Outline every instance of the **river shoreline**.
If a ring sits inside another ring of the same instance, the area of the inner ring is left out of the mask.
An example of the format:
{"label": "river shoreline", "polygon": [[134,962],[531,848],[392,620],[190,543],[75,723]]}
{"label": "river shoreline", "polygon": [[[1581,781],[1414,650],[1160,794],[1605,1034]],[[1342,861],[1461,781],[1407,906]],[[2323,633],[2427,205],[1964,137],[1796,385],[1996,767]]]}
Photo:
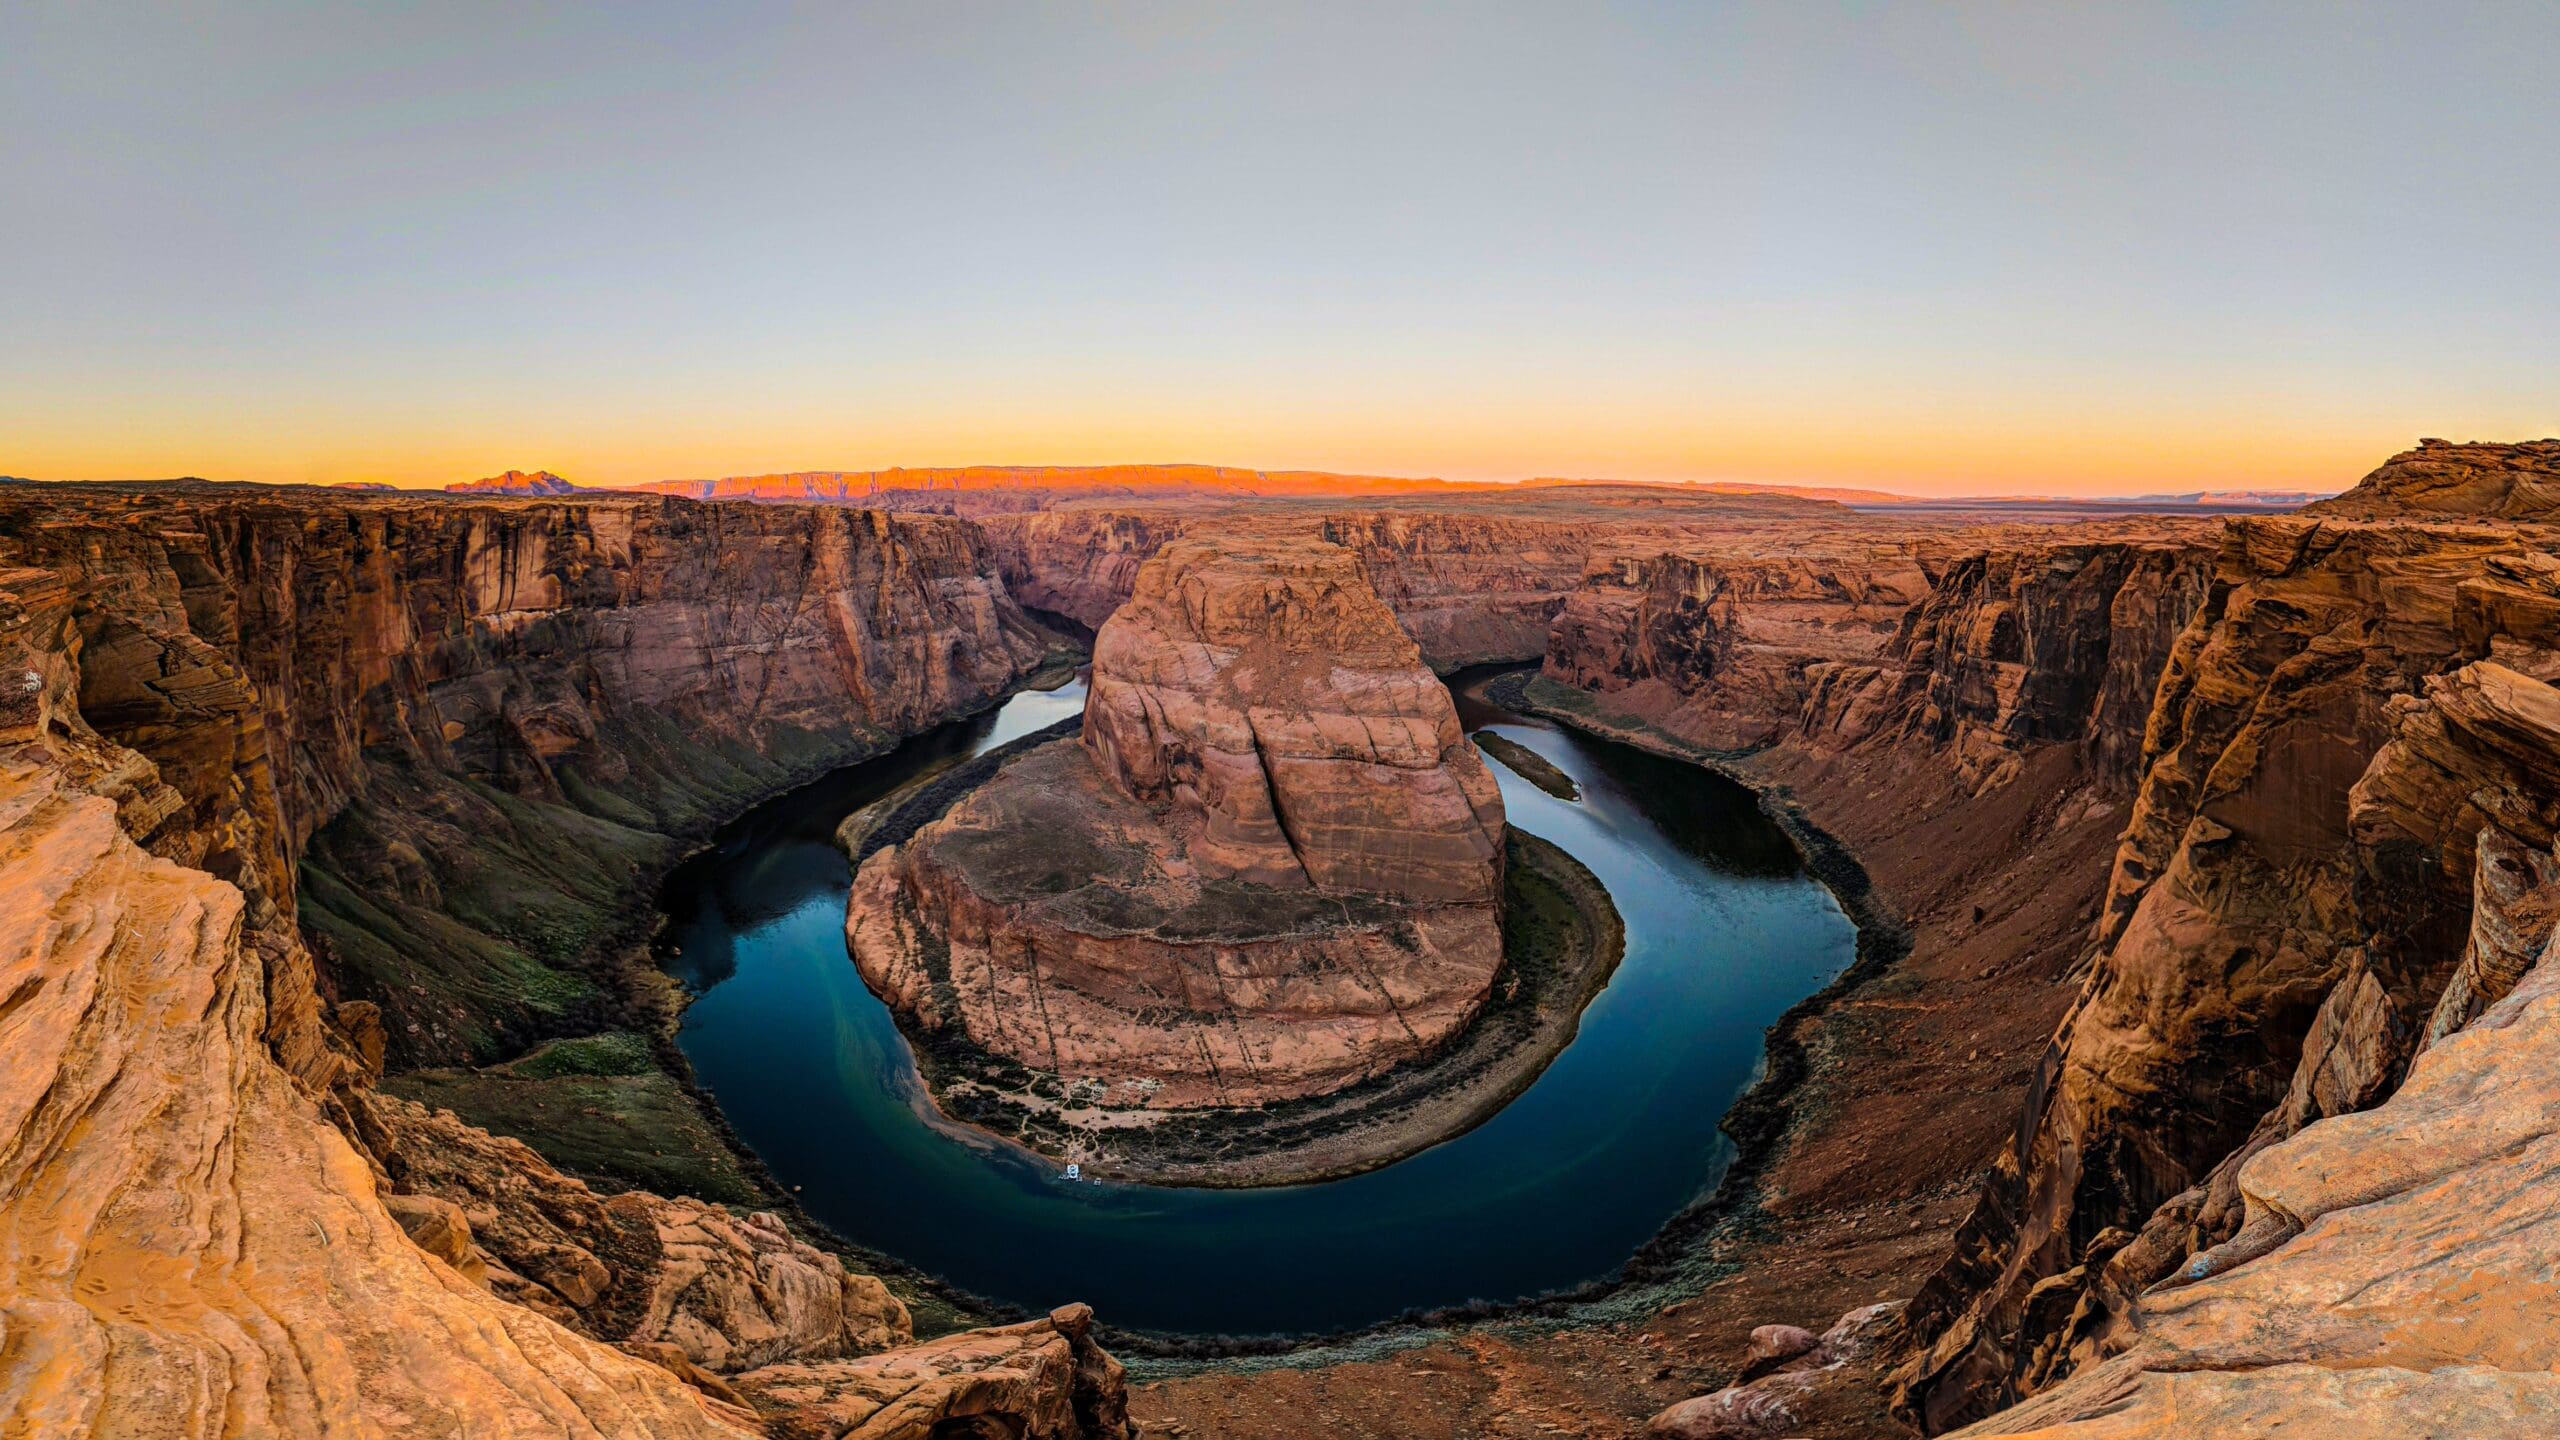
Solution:
{"label": "river shoreline", "polygon": [[[1327,1095],[1261,1107],[1178,1112],[1076,1112],[1031,1093],[1018,1063],[989,1055],[955,1034],[898,1026],[913,1053],[931,1121],[955,1134],[1011,1147],[1056,1164],[1076,1163],[1091,1180],[1202,1189],[1249,1189],[1320,1183],[1377,1170],[1463,1135],[1488,1120],[1536,1081],[1578,1034],[1582,1012],[1604,989],[1624,954],[1625,928],[1601,880],[1559,846],[1515,829],[1506,874],[1506,954],[1495,997],[1440,1053]],[[843,823],[838,838],[856,865],[928,824],[1018,755],[1067,733],[1067,721],[877,801]],[[1074,1144],[1039,1143],[1063,1119]]]}
{"label": "river shoreline", "polygon": [[[1146,1375],[1171,1376],[1211,1368],[1301,1367],[1396,1352],[1486,1324],[1527,1324],[1543,1330],[1623,1322],[1697,1290],[1730,1270],[1715,1259],[1725,1221],[1751,1214],[1753,1197],[1746,1193],[1784,1120],[1784,1099],[1801,1073],[1801,1057],[1789,1064],[1781,1033],[1863,974],[1870,974],[1878,952],[1877,907],[1861,903],[1863,874],[1845,852],[1779,806],[1764,786],[1650,736],[1619,734],[1587,717],[1533,702],[1519,712],[1567,722],[1573,729],[1725,774],[1743,782],[1762,809],[1782,824],[1811,869],[1857,923],[1857,957],[1849,972],[1790,1010],[1769,1033],[1763,1070],[1733,1105],[1724,1125],[1740,1142],[1742,1154],[1697,1201],[1679,1211],[1618,1271],[1581,1284],[1514,1300],[1422,1307],[1369,1324],[1256,1336],[1109,1326],[1112,1345],[1123,1348]],[[902,1277],[901,1291],[925,1290],[963,1316],[1004,1316],[1020,1310],[909,1261],[890,1259],[874,1246],[847,1242],[791,1199],[782,1206],[796,1224],[862,1262]],[[670,1066],[750,1168],[770,1184],[772,1173],[753,1149],[738,1139],[713,1099],[697,1088],[688,1065]],[[912,780],[888,800],[907,800],[926,787],[960,793],[983,776],[962,776],[946,765]],[[1490,1116],[1510,1097],[1494,1087],[1477,1092],[1473,1107]],[[991,771],[992,752],[957,763],[959,769]],[[1427,1146],[1464,1132],[1437,1127]],[[1516,1089],[1535,1079],[1544,1062],[1523,1074]],[[1775,1131],[1756,1117],[1773,1115],[1782,1122]],[[778,1199],[788,1187],[772,1183]]]}

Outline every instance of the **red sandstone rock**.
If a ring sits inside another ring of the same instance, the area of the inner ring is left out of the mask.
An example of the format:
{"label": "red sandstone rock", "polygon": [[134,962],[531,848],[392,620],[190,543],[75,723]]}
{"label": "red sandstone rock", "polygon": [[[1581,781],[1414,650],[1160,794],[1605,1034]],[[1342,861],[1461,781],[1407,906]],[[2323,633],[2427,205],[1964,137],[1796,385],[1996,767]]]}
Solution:
{"label": "red sandstone rock", "polygon": [[[278,736],[362,735],[364,764],[450,760],[410,725],[447,659],[487,666],[519,643],[615,678],[584,698],[607,711],[647,690],[617,691],[646,637],[605,658],[576,653],[579,602],[549,591],[550,622],[455,602],[456,588],[506,604],[599,571],[558,563],[594,544],[599,517],[635,589],[721,563],[683,538],[636,564],[612,508],[497,511],[505,558],[488,558],[493,506],[355,498],[327,503],[116,490],[12,497],[0,511],[0,551],[36,564],[0,569],[0,1209],[0,1383],[13,1421],[47,1435],[744,1436],[764,1431],[761,1417],[588,1336],[607,1332],[693,1365],[853,1352],[905,1338],[903,1309],[879,1287],[762,1218],[630,1192],[603,1201],[517,1146],[440,1117],[365,1124],[374,1156],[338,1127],[397,1103],[343,1090],[379,1072],[379,1012],[348,1003],[344,1049],[326,1037],[313,964],[290,923],[293,862],[324,808],[363,783],[355,745],[278,747]],[[801,596],[851,635],[897,644],[901,623],[967,605],[966,574],[896,579],[895,548],[862,589]],[[1119,1400],[1117,1368],[1081,1339],[1069,1365],[1000,1377],[1025,1407],[1107,1416]],[[794,685],[735,694],[701,671],[685,679],[678,645],[655,680],[701,696],[700,720],[751,728],[817,696]],[[412,522],[460,543],[402,558],[369,545],[368,526]],[[1012,1339],[979,1349],[946,1341],[932,1364],[956,1394],[971,1364],[1021,1350]],[[520,519],[548,514],[569,538],[529,572]],[[747,629],[790,650],[797,606],[765,610]],[[835,529],[777,513],[749,530]],[[983,663],[1019,667],[996,629]],[[418,626],[381,651],[383,618]],[[823,674],[861,676],[841,645]],[[416,1192],[386,1195],[386,1160]],[[902,707],[886,680],[860,693]],[[92,727],[84,699],[120,734]]]}
{"label": "red sandstone rock", "polygon": [[1322,544],[1180,542],[1159,553],[1141,572],[1136,593],[1098,637],[1082,742],[1102,776],[1148,805],[1199,814],[1205,822],[1190,855],[1206,877],[1370,893],[1420,901],[1489,901],[1499,893],[1503,816],[1498,786],[1461,732],[1453,705],[1345,550]]}
{"label": "red sandstone rock", "polygon": [[1098,640],[1082,743],[1058,742],[1016,762],[905,844],[872,856],[859,871],[848,921],[849,944],[869,984],[914,1024],[1067,1080],[1087,1104],[1116,1109],[1242,1105],[1323,1093],[1436,1051],[1481,1009],[1501,960],[1502,810],[1498,786],[1459,728],[1453,705],[1344,550],[1319,541],[1252,539],[1228,551],[1185,540],[1157,554]]}
{"label": "red sandstone rock", "polygon": [[1849,546],[1836,556],[1755,556],[1740,546],[1709,545],[1700,551],[1600,558],[1557,616],[1544,672],[1555,681],[1609,695],[1612,706],[1709,748],[1735,750],[1759,747],[1796,728],[1821,665],[1871,659],[1890,641],[1906,610],[1927,592],[1927,581],[1904,541],[1886,541],[1870,546]]}

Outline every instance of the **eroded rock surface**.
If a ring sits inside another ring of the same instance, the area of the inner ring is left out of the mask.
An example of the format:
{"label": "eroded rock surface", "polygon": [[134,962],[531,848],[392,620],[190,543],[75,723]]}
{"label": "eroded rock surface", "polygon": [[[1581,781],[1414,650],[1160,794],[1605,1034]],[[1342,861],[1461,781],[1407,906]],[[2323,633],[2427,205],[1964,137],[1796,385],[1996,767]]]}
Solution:
{"label": "eroded rock surface", "polygon": [[2018,1142],[1999,1165],[1949,1264],[1913,1303],[1913,1328],[1932,1341],[1907,1374],[1912,1411],[1932,1427],[1971,1421],[2126,1344],[2132,1299],[2198,1251],[2238,1238],[2249,1158],[2320,1118],[2369,1105],[2391,1092],[2468,952],[2484,999],[2515,972],[2512,939],[2474,928],[2474,896],[2498,891],[2478,874],[2480,858],[2548,853],[2560,778],[2550,673],[2559,592],[2544,533],[2527,528],[2258,519],[2231,525],[2206,602],[2170,657],[2148,725],[2142,780],[2098,924],[2092,974],[2040,1074]]}
{"label": "eroded rock surface", "polygon": [[[600,1197],[521,1147],[364,1090],[385,1059],[381,1006],[319,993],[336,975],[315,964],[293,921],[305,849],[327,814],[428,758],[456,789],[486,790],[501,777],[451,755],[472,726],[434,716],[518,717],[546,656],[580,678],[547,681],[604,719],[593,742],[534,752],[558,779],[619,758],[645,672],[750,746],[776,743],[791,705],[822,706],[814,687],[729,687],[717,672],[685,676],[684,645],[630,669],[652,639],[593,616],[524,619],[523,605],[575,610],[554,587],[609,597],[731,562],[673,539],[605,581],[587,563],[520,569],[482,544],[546,507],[233,494],[148,486],[10,496],[0,522],[0,572],[0,1325],[0,1429],[46,1436],[749,1436],[767,1422],[716,1370],[857,1355],[908,1338],[899,1302],[771,1219],[639,1193]],[[831,611],[890,648],[916,640],[898,628],[1001,594],[974,566],[955,590],[857,570],[797,611],[767,612],[772,655],[795,649],[788,614]],[[1106,1413],[1119,1374],[1081,1349],[1074,1374],[1007,1366],[1012,1340],[937,1353],[952,1389],[983,1359],[1026,1405]],[[457,544],[421,543],[415,575],[373,542],[406,517]],[[475,665],[485,711],[437,702],[433,679]],[[553,506],[572,556],[618,518]],[[411,626],[401,650],[350,643],[375,622]],[[986,664],[1017,673],[999,605]],[[803,675],[858,675],[857,654],[821,643],[835,658]],[[542,805],[536,771],[517,770],[518,797]],[[864,1433],[921,1439],[933,1419]]]}
{"label": "eroded rock surface", "polygon": [[1223,547],[1183,540],[1157,554],[1098,640],[1081,742],[1057,742],[1017,762],[904,844],[871,856],[858,875],[847,933],[867,981],[916,1026],[1065,1081],[1080,1102],[1115,1108],[1230,1106],[1319,1094],[1433,1052],[1480,1010],[1501,960],[1502,810],[1497,783],[1461,732],[1451,700],[1365,581],[1355,556],[1321,541],[1254,541]]}
{"label": "eroded rock surface", "polygon": [[1089,1307],[1063,1307],[1040,1320],[946,1337],[870,1359],[766,1367],[738,1376],[733,1385],[769,1417],[769,1433],[777,1440],[902,1440],[906,1437],[1002,1436],[1010,1440],[1133,1440],[1137,1433],[1126,1418],[1126,1381],[1122,1368],[1092,1337]]}
{"label": "eroded rock surface", "polygon": [[[76,634],[80,710],[98,730],[149,759],[177,797],[140,836],[146,846],[240,885],[256,918],[297,913],[321,944],[334,996],[375,1005],[392,1065],[483,1060],[531,1036],[592,1020],[605,1001],[575,969],[639,869],[666,862],[676,833],[1001,694],[1043,648],[964,521],[618,497],[571,501],[503,501],[170,487],[70,488],[0,495],[0,563],[51,573]],[[308,974],[275,985],[280,1048],[317,1063],[317,1021],[293,1009],[316,985]]]}
{"label": "eroded rock surface", "polygon": [[1098,636],[1081,743],[1104,779],[1143,804],[1204,822],[1190,853],[1205,877],[1428,901],[1485,901],[1499,893],[1503,814],[1498,787],[1461,732],[1454,707],[1347,551],[1327,544],[1222,544],[1179,542],[1142,571],[1136,594]]}
{"label": "eroded rock surface", "polygon": [[2549,522],[2560,519],[2560,439],[2507,443],[2454,443],[2431,438],[2389,460],[2346,493],[2306,507],[2306,513],[2368,519],[2393,517],[2488,518]]}
{"label": "eroded rock surface", "polygon": [[1710,749],[1739,750],[1762,746],[1796,727],[1821,666],[1870,659],[1892,639],[1907,609],[1928,592],[1928,579],[1905,541],[1882,541],[1825,554],[1758,555],[1740,547],[1603,557],[1570,596],[1555,625],[1545,659],[1545,673],[1558,682],[1610,696],[1611,705]]}
{"label": "eroded rock surface", "polygon": [[266,971],[244,937],[244,899],[238,887],[144,851],[119,826],[115,802],[80,789],[21,731],[0,759],[0,1139],[0,1317],[10,1341],[0,1356],[0,1399],[16,1431],[43,1436],[231,1436],[349,1434],[393,1436],[732,1436],[747,1432],[667,1374],[496,1296],[413,1240],[383,1204],[372,1168],[274,1061],[264,1040]]}
{"label": "eroded rock surface", "polygon": [[2439,1435],[2525,1438],[2560,1429],[2560,1313],[2549,1303],[2560,1279],[2560,1104],[2554,1104],[2551,1077],[2560,1073],[2560,962],[2550,957],[2546,954],[2515,992],[2417,1059],[2400,1089],[2378,1108],[2322,1120],[2256,1154],[2237,1170],[2248,1232],[2268,1228],[2289,1238],[2255,1256],[2202,1256],[2201,1278],[2142,1298],[2128,1348],[1963,1434],[1984,1436],[2173,1437],[2291,1432],[2348,1437]]}
{"label": "eroded rock surface", "polygon": [[[530,1148],[383,1093],[354,1096],[367,1146],[398,1191],[389,1200],[397,1214],[415,1200],[450,1208],[492,1289],[599,1339],[625,1345],[665,1343],[708,1371],[726,1373],[783,1360],[820,1360],[873,1353],[913,1341],[906,1307],[874,1277],[848,1272],[839,1258],[800,1241],[772,1214],[739,1214],[698,1201],[629,1191],[606,1196],[555,1170]],[[429,1209],[434,1234],[445,1234],[452,1223]]]}

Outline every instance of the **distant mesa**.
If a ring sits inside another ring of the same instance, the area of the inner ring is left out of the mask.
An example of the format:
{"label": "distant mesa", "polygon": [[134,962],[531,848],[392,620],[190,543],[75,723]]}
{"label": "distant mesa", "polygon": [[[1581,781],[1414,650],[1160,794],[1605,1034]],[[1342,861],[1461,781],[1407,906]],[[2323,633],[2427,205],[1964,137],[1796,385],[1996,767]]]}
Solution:
{"label": "distant mesa", "polygon": [[444,487],[445,492],[454,494],[553,497],[585,493],[587,489],[546,470],[529,473],[511,469],[499,475],[470,481],[452,483]]}
{"label": "distant mesa", "polygon": [[334,482],[327,487],[335,490],[365,492],[394,492],[399,488],[384,482],[370,481],[344,481]]}

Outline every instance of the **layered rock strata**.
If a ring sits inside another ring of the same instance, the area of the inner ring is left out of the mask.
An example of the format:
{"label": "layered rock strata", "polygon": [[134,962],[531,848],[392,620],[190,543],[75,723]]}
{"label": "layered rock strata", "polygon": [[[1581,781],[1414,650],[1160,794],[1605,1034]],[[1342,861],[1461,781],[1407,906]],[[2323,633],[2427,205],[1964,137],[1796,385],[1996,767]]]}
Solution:
{"label": "layered rock strata", "polygon": [[1544,654],[1545,674],[1560,683],[1609,695],[1612,706],[1711,749],[1740,750],[1766,745],[1796,727],[1822,667],[1873,659],[1892,638],[1907,609],[1928,592],[1928,578],[1906,544],[1847,547],[1835,554],[1772,556],[1716,549],[1612,556],[1598,561],[1564,603]]}
{"label": "layered rock strata", "polygon": [[2243,1212],[2237,1241],[2200,1254],[2180,1272],[2195,1279],[2136,1301],[2122,1352],[2090,1363],[2056,1386],[1961,1433],[2108,1440],[2296,1432],[2358,1440],[2426,1434],[2521,1438],[2560,1430],[2560,1323],[2547,1299],[2560,1284],[2560,1115],[2550,1103],[2547,1078],[2560,1070],[2560,964],[2544,930],[2537,966],[2512,993],[2420,1056],[2395,1094],[2376,1108],[2325,1119],[2250,1156],[2235,1175]]}
{"label": "layered rock strata", "polygon": [[1805,666],[1805,695],[1796,728],[1804,744],[1824,750],[1877,744],[1904,746],[1946,761],[1976,791],[2013,779],[2036,746],[2062,744],[2080,748],[2090,773],[2120,795],[2137,779],[2143,727],[2171,647],[2203,601],[2213,550],[2201,541],[2087,541],[2064,539],[1966,555],[1946,566],[1924,598],[1904,612],[1893,638],[1873,664],[1844,661]]}
{"label": "layered rock strata", "polygon": [[[0,1405],[27,1433],[48,1435],[723,1436],[813,1433],[857,1396],[909,1395],[875,1436],[920,1436],[984,1422],[1005,1433],[1120,1437],[1118,1375],[1074,1321],[936,1346],[906,1367],[888,1361],[768,1399],[746,1379],[771,1363],[838,1365],[909,1339],[902,1305],[766,1217],[633,1192],[599,1196],[518,1146],[363,1089],[384,1055],[379,1008],[355,999],[329,1006],[293,913],[328,815],[431,763],[444,792],[486,795],[498,815],[568,809],[514,768],[512,788],[453,752],[478,720],[559,712],[523,695],[578,699],[598,721],[595,744],[529,748],[569,798],[583,766],[612,763],[652,685],[678,712],[728,726],[745,754],[822,715],[821,678],[795,690],[784,674],[858,676],[863,636],[892,652],[916,640],[925,684],[949,649],[898,627],[984,602],[990,687],[1017,668],[1000,588],[974,565],[940,583],[900,581],[894,558],[765,618],[761,660],[729,659],[775,683],[732,694],[713,654],[651,647],[686,618],[675,604],[638,618],[580,617],[562,591],[643,606],[675,574],[735,563],[661,533],[646,552],[620,523],[655,512],[705,538],[676,502],[642,501],[635,512],[395,501],[228,495],[155,487],[12,497],[0,523],[0,568],[0,1159]],[[377,529],[415,519],[456,542],[403,561]],[[932,718],[880,679],[861,725]],[[793,614],[837,615],[832,642],[793,641]],[[492,703],[472,710],[436,688],[459,671]],[[874,522],[808,517],[807,536]],[[632,547],[600,559],[588,542],[618,535]],[[560,563],[523,566],[528,537]],[[746,523],[787,534],[788,514]],[[623,641],[580,655],[577,637]],[[411,649],[381,651],[388,624]]]}
{"label": "layered rock strata", "polygon": [[1033,751],[902,845],[873,854],[857,875],[847,934],[867,982],[920,1030],[1063,1080],[1078,1103],[1109,1108],[1237,1106],[1322,1094],[1435,1051],[1481,1009],[1501,961],[1502,809],[1497,785],[1460,731],[1453,705],[1344,550],[1317,541],[1178,543],[1156,555],[1098,639],[1082,738]]}
{"label": "layered rock strata", "polygon": [[2232,524],[2204,605],[2174,648],[2148,723],[2142,780],[2095,931],[2097,953],[2084,991],[2054,1041],[2012,1151],[2001,1161],[1949,1264],[1915,1300],[1910,1322],[1928,1344],[1905,1378],[1912,1413],[1935,1428],[1979,1417],[2128,1343],[2134,1295],[2242,1228],[2248,1157],[2313,1122],[2387,1097],[2424,1036],[2493,1001],[2519,970],[2519,922],[2500,925],[2476,900],[2529,893],[2560,802],[2560,712],[2542,675],[2560,673],[2560,567],[2548,559],[2548,532],[2513,528],[2268,520]]}
{"label": "layered rock strata", "polygon": [[[633,873],[666,859],[672,833],[700,826],[794,778],[884,748],[898,737],[989,701],[1036,660],[1042,647],[963,522],[832,510],[702,505],[655,499],[485,503],[332,494],[324,504],[269,494],[151,487],[0,496],[0,561],[54,574],[78,635],[80,711],[104,733],[146,756],[182,801],[142,835],[145,845],[241,885],[256,916],[300,913],[323,949],[336,997],[378,1006],[393,1065],[485,1059],[535,1034],[573,1026],[611,1002],[574,968],[614,918]],[[293,997],[314,991],[309,975],[276,986],[285,1048],[308,1053],[315,1043]]]}
{"label": "layered rock strata", "polygon": [[2450,519],[2480,518],[2546,522],[2560,521],[2560,439],[2510,443],[2455,443],[2428,438],[2413,450],[2396,455],[2347,492],[2306,507],[2305,513],[2351,518],[2378,519],[2398,516]]}

